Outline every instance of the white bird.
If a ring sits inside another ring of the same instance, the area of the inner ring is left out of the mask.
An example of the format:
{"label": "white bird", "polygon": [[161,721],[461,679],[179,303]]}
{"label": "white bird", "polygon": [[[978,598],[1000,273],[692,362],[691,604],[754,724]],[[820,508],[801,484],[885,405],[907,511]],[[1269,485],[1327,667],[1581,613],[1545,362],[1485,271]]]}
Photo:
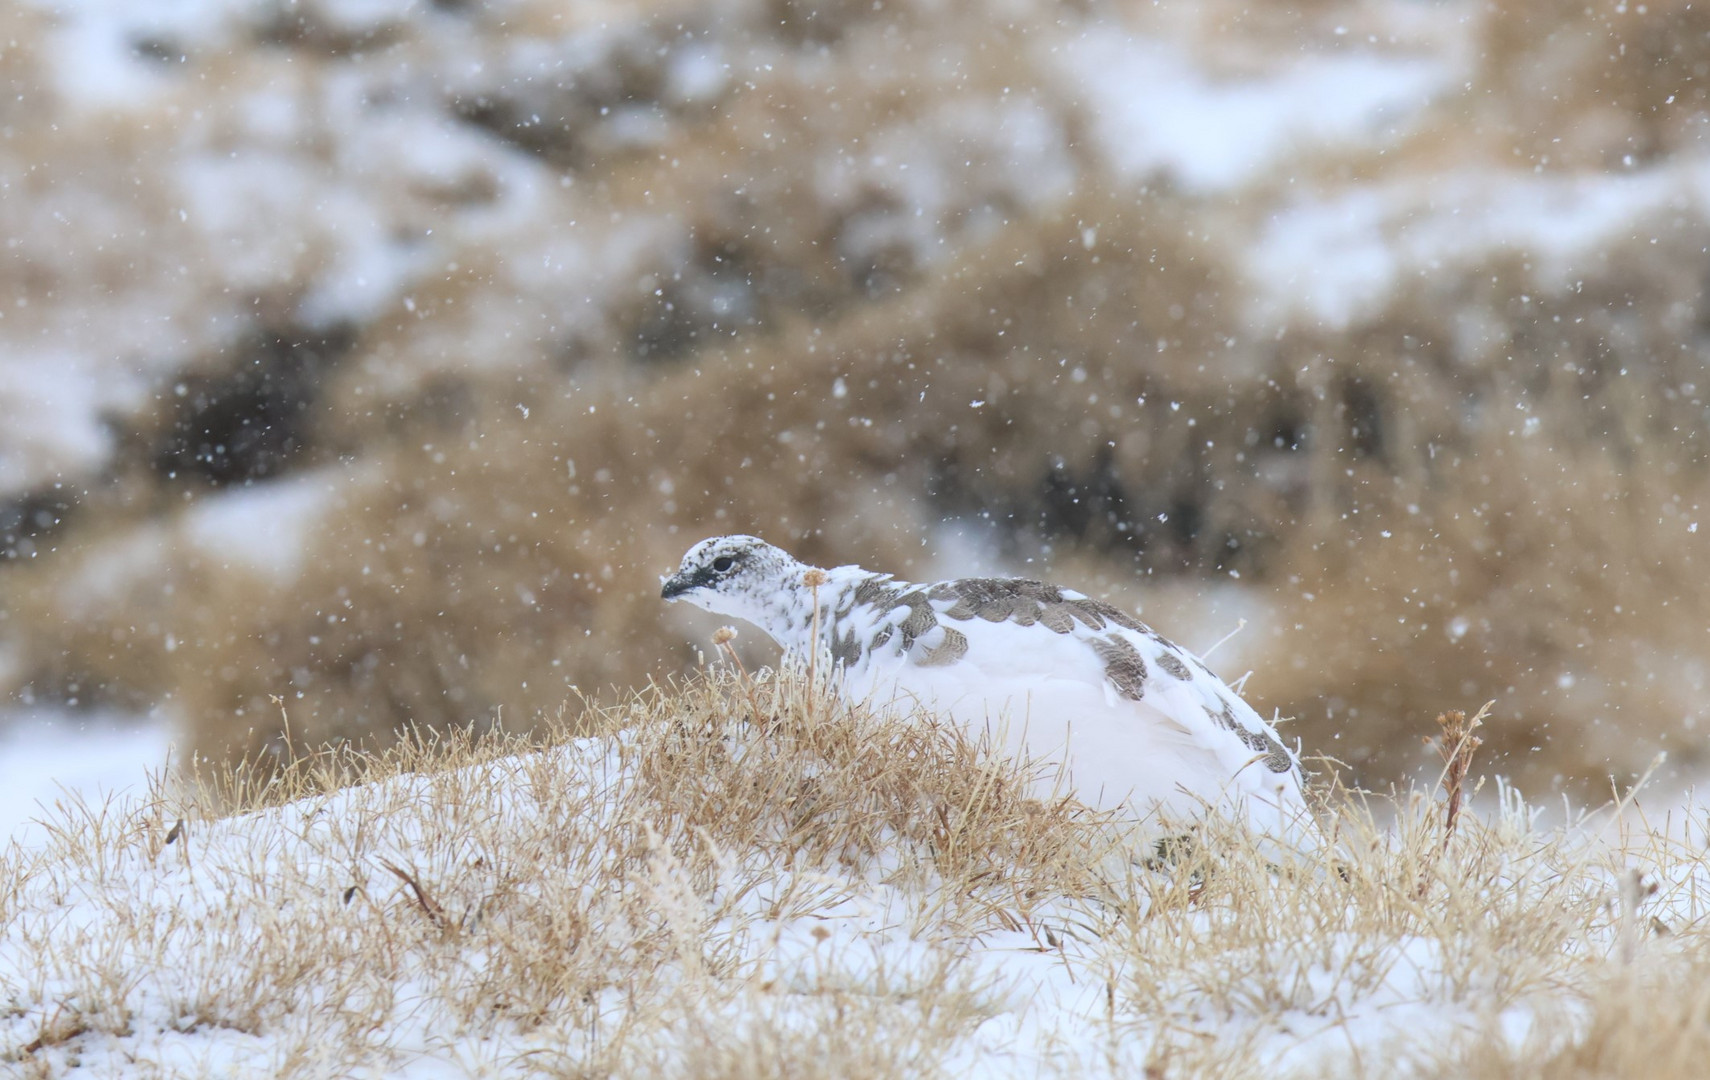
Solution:
{"label": "white bird", "polygon": [[702,540],[687,552],[676,574],[663,581],[662,596],[753,623],[789,652],[829,657],[844,698],[885,707],[924,707],[950,716],[976,734],[988,730],[997,746],[1033,762],[1052,763],[1039,782],[1048,794],[1061,781],[1089,806],[1127,811],[1169,825],[1197,818],[1214,805],[1272,836],[1293,833],[1309,818],[1302,796],[1303,771],[1297,755],[1258,714],[1196,657],[1119,609],[1074,591],[1027,579],[969,578],[915,585],[853,566],[818,571],[756,537],[737,535]]}

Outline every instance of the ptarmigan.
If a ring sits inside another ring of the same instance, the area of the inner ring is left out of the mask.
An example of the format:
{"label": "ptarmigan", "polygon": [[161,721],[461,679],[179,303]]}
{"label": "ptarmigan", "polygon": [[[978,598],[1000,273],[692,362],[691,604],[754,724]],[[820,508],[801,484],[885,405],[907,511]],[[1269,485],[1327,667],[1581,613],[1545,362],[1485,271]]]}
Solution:
{"label": "ptarmigan", "polygon": [[[1036,762],[1059,763],[1065,773],[1042,778],[1048,790],[1063,779],[1085,804],[1179,822],[1201,816],[1213,804],[1271,835],[1293,834],[1306,819],[1300,761],[1261,717],[1198,659],[1123,611],[1074,591],[1026,579],[968,578],[916,585],[851,565],[825,570],[817,590],[820,655],[834,663],[843,696],[883,707],[920,705],[948,714],[976,734],[989,729],[999,746]],[[813,647],[815,590],[803,581],[812,568],[756,537],[737,535],[707,539],[688,550],[677,573],[664,581],[662,596],[757,625],[788,651],[806,653]]]}

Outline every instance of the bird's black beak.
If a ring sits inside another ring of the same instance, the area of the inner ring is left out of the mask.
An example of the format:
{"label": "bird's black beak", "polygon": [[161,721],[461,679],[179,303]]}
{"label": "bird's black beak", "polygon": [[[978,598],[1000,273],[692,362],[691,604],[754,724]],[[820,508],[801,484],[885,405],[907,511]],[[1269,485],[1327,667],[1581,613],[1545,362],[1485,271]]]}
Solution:
{"label": "bird's black beak", "polygon": [[712,577],[711,572],[703,568],[691,573],[680,573],[672,576],[663,583],[662,592],[662,599],[669,601],[677,598],[690,591],[711,583]]}

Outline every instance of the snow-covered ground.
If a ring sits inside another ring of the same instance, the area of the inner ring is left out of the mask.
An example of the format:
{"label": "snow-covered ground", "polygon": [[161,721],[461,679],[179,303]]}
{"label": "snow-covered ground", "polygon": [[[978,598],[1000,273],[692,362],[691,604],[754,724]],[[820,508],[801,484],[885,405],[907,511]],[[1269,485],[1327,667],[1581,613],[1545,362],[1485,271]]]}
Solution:
{"label": "snow-covered ground", "polygon": [[1458,72],[1445,56],[1390,56],[1377,51],[1306,54],[1275,65],[1272,71],[1244,77],[1217,77],[1175,42],[1124,33],[1119,27],[1100,25],[1087,30],[1062,51],[1062,62],[1081,88],[1103,150],[1119,174],[1174,184],[1198,194],[1226,194],[1297,170],[1325,150],[1355,146],[1381,148],[1398,143],[1437,97],[1453,90]]}
{"label": "snow-covered ground", "polygon": [[1337,862],[1280,868],[1234,831],[1214,832],[1193,866],[1143,867],[1123,834],[1002,795],[962,745],[925,721],[888,726],[830,711],[769,681],[728,680],[608,714],[618,729],[522,753],[452,742],[413,752],[364,785],[321,790],[299,775],[296,798],[220,819],[182,798],[103,811],[100,801],[59,811],[54,835],[7,854],[8,889],[0,895],[0,1055],[51,1076],[203,1075],[467,1077],[760,1068],[796,1075],[1134,1076],[1165,1059],[1193,1074],[1344,1075],[1385,1059],[1402,1073],[1467,1055],[1534,1053],[1572,1038],[1640,960],[1655,978],[1689,976],[1708,877],[1694,825],[1655,834],[1628,809],[1625,829],[1548,831],[1507,791],[1444,849],[1429,805],[1376,830],[1349,811]]}
{"label": "snow-covered ground", "polygon": [[13,708],[0,714],[0,834],[27,846],[39,846],[46,838],[42,821],[62,820],[66,805],[133,804],[147,795],[150,774],[160,775],[167,768],[174,745],[174,726],[163,717],[82,713],[59,708]]}

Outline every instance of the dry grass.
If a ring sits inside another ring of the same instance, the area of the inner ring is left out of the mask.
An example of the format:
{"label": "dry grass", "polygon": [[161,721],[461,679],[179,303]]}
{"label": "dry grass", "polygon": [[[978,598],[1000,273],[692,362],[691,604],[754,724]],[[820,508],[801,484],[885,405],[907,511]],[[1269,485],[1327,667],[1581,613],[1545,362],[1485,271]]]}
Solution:
{"label": "dry grass", "polygon": [[[1280,867],[1235,826],[1212,820],[1164,866],[1136,839],[1074,807],[1021,798],[1023,769],[993,761],[929,717],[882,721],[838,709],[808,690],[805,674],[751,678],[724,670],[544,729],[533,739],[462,732],[418,735],[377,756],[336,749],[254,772],[204,764],[180,770],[140,804],[62,807],[41,849],[11,849],[0,864],[0,1052],[22,1076],[55,1077],[77,1066],[159,1076],[237,1068],[291,1077],[407,1067],[430,1056],[470,1075],[929,1076],[978,1068],[1031,1075],[1390,1075],[1397,1060],[1424,1076],[1458,1067],[1493,1074],[1552,1060],[1586,1075],[1617,1075],[1648,1038],[1695,1030],[1704,997],[1682,992],[1661,1009],[1642,1004],[1660,987],[1688,987],[1702,935],[1704,814],[1647,822],[1633,799],[1566,829],[1547,828],[1511,789],[1463,814],[1451,837],[1433,799],[1328,793],[1335,848]],[[1648,1075],[1687,1077],[1696,1059],[1680,1055]]]}
{"label": "dry grass", "polygon": [[1499,152],[1526,156],[1527,162],[1555,168],[1629,167],[1636,162],[1656,161],[1695,142],[1710,93],[1706,80],[1710,55],[1706,34],[1710,27],[1702,8],[1686,0],[1662,0],[1658,3],[1589,5],[1563,0],[1532,0],[1488,8],[1488,51],[1482,55],[1481,89],[1503,101],[1501,110],[1486,110],[1498,128],[1488,133]]}
{"label": "dry grass", "polygon": [[[50,1074],[113,1037],[157,1025],[181,1034],[286,1035],[262,1055],[288,1075],[358,1067],[436,1045],[549,1074],[623,1072],[673,1060],[741,1071],[746,1057],[864,1062],[858,1073],[884,1076],[989,1012],[983,978],[964,960],[965,944],[997,930],[1024,937],[1058,896],[1087,892],[1097,838],[1069,807],[1046,808],[1017,797],[1017,775],[977,764],[968,745],[937,725],[878,727],[805,698],[801,682],[768,680],[751,689],[721,675],[582,720],[603,734],[575,742],[562,724],[537,743],[465,732],[403,740],[382,758],[339,749],[256,770],[191,769],[177,788],[135,808],[76,807],[55,825],[45,850],[10,853],[0,914],[7,930],[10,1059]],[[823,941],[816,919],[838,931],[831,948],[874,951],[871,977],[848,988],[811,970],[827,953],[775,959],[777,936]],[[869,891],[888,900],[887,932],[852,936],[843,927],[867,925],[852,907]],[[87,927],[66,937],[64,921],[37,904],[54,897],[86,904]],[[802,1016],[840,1023],[802,1040]]]}

